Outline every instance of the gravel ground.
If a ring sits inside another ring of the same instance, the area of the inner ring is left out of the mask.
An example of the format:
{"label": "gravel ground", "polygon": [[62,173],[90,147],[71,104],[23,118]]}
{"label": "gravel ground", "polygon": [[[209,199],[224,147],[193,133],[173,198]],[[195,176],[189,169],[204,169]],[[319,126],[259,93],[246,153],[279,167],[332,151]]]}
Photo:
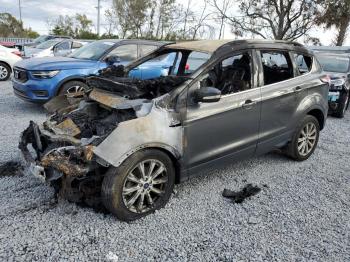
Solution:
{"label": "gravel ground", "polygon": [[[318,148],[309,160],[301,163],[294,162],[278,154],[271,154],[234,164],[208,173],[177,186],[169,204],[163,209],[143,219],[130,223],[120,222],[110,215],[103,214],[61,200],[55,204],[52,190],[30,176],[22,176],[0,177],[0,261],[29,260],[54,261],[63,260],[138,261],[156,260],[161,261],[211,261],[215,260],[236,261],[350,261],[350,213],[349,209],[350,181],[349,147],[350,143],[350,113],[342,120],[329,118],[325,130],[322,132]],[[18,159],[17,147],[18,135],[31,119],[42,121],[45,115],[40,106],[28,104],[14,97],[9,82],[0,84],[0,162]],[[238,190],[249,182],[261,186],[262,192],[241,204],[232,204],[230,200],[222,198],[221,193],[224,188]]]}

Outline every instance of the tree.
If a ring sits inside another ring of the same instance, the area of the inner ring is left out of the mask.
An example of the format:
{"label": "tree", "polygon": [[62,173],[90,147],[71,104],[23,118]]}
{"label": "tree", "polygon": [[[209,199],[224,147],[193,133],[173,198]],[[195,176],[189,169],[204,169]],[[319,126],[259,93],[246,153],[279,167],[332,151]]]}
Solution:
{"label": "tree", "polygon": [[24,29],[23,24],[23,23],[18,20],[13,16],[9,13],[0,13],[0,33],[2,37],[25,37],[34,38],[38,36],[39,36],[39,34],[31,29],[31,28]]}
{"label": "tree", "polygon": [[334,26],[337,30],[337,34],[333,42],[337,46],[342,46],[345,40],[349,28],[350,20],[350,0],[322,0],[324,1],[319,1],[322,7],[323,7],[323,11],[319,15],[316,20],[317,24],[321,25],[325,25],[326,28],[329,29]]}
{"label": "tree", "polygon": [[235,15],[225,10],[219,0],[212,0],[212,4],[216,9],[220,16],[228,21],[232,27],[232,32],[239,36],[243,36],[246,32],[265,39],[288,40],[292,41],[297,39],[302,36],[307,35],[311,29],[315,24],[314,19],[318,12],[318,6],[315,0],[260,0],[227,0],[229,1],[228,5],[233,5],[234,2],[238,3],[239,9],[239,14]]}
{"label": "tree", "polygon": [[93,33],[92,30],[93,24],[92,20],[89,20],[85,14],[78,14],[78,13],[74,16],[67,16],[69,15],[64,16],[60,15],[58,18],[48,22],[48,23],[52,29],[50,30],[52,34],[59,35],[66,35],[82,39],[96,39],[98,38],[97,34]]}

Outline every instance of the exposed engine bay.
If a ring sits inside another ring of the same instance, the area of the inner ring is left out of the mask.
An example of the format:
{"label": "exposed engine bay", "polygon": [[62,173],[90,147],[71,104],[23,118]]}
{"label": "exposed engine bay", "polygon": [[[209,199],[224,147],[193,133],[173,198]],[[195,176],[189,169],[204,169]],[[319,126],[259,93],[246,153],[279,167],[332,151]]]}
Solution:
{"label": "exposed engine bay", "polygon": [[120,77],[125,72],[121,66],[113,66],[101,71],[99,76],[92,76],[87,78],[88,90],[73,96],[58,97],[49,101],[45,106],[52,115],[41,125],[31,122],[28,128],[24,130],[21,136],[19,147],[29,167],[30,172],[54,186],[58,194],[71,201],[78,202],[82,201],[90,205],[99,203],[101,184],[104,174],[110,166],[118,167],[131,153],[149,144],[166,147],[180,158],[182,150],[182,129],[179,125],[178,114],[169,106],[170,102],[168,93],[189,79],[188,77],[178,76],[166,76],[148,80],[142,80]]}

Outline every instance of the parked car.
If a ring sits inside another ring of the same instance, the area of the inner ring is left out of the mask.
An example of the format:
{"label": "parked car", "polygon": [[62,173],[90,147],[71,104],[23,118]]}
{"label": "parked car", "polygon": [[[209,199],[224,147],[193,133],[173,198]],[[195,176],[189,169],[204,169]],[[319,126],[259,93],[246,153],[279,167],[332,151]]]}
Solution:
{"label": "parked car", "polygon": [[72,39],[72,37],[68,36],[49,35],[48,35],[42,35],[36,38],[31,42],[23,44],[15,44],[15,45],[20,51],[24,51],[24,48],[27,47],[36,47],[36,46],[49,40],[56,39]]}
{"label": "parked car", "polygon": [[334,53],[335,54],[349,54],[350,52],[350,46],[310,46],[309,49],[316,52]]}
{"label": "parked car", "polygon": [[[43,103],[49,100],[56,95],[76,92],[88,87],[85,82],[85,77],[92,74],[97,74],[98,71],[106,67],[111,63],[124,65],[158,48],[165,43],[155,41],[139,40],[100,40],[84,46],[66,57],[35,58],[24,60],[15,65],[15,76],[12,80],[15,95],[26,101]],[[136,77],[141,77],[141,71],[136,69],[130,74]]]}
{"label": "parked car", "polygon": [[60,56],[64,56],[68,55],[77,49],[91,42],[92,41],[86,40],[81,40],[65,39],[55,38],[57,39],[49,40],[38,45],[34,48],[35,47],[25,47],[24,56],[25,58],[38,57],[47,57]]}
{"label": "parked car", "polygon": [[322,66],[324,71],[330,75],[331,82],[328,99],[329,103],[330,113],[336,117],[343,118],[349,106],[350,75],[350,55],[333,54],[327,53],[317,52],[315,54]]}
{"label": "parked car", "polygon": [[[164,206],[170,197],[175,183],[183,181],[205,169],[267,152],[279,148],[292,158],[301,161],[308,159],[316,149],[320,131],[324,128],[328,107],[327,102],[329,79],[315,58],[306,48],[296,43],[277,41],[234,41],[215,40],[188,42],[166,45],[122,69],[113,67],[102,70],[100,75],[86,78],[89,89],[82,100],[69,99],[67,108],[61,109],[57,103],[62,97],[53,98],[47,105],[55,113],[43,125],[32,123],[22,134],[19,146],[33,174],[52,184],[61,195],[71,201],[84,201],[89,204],[103,205],[120,219],[129,221],[142,217]],[[174,55],[173,65],[165,76],[147,80],[134,79],[126,76],[134,69],[166,55]],[[308,67],[308,73],[302,73],[296,65],[296,56],[303,56]],[[192,57],[201,57],[202,62],[190,65],[192,72],[186,69]],[[27,147],[30,143],[37,154],[33,156]]]}
{"label": "parked car", "polygon": [[21,53],[16,49],[12,48],[8,48],[0,45],[0,81],[3,81],[8,80],[11,74],[12,70],[14,64],[19,61],[22,60],[21,55]]}

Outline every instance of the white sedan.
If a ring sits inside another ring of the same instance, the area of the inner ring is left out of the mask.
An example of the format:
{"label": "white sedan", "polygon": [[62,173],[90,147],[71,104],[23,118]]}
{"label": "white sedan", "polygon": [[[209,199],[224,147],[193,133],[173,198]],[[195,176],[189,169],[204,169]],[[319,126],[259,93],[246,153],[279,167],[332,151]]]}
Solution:
{"label": "white sedan", "polygon": [[12,70],[14,64],[20,60],[22,60],[21,55],[21,53],[16,49],[12,48],[8,48],[0,45],[0,81],[3,81],[8,80],[11,74]]}

